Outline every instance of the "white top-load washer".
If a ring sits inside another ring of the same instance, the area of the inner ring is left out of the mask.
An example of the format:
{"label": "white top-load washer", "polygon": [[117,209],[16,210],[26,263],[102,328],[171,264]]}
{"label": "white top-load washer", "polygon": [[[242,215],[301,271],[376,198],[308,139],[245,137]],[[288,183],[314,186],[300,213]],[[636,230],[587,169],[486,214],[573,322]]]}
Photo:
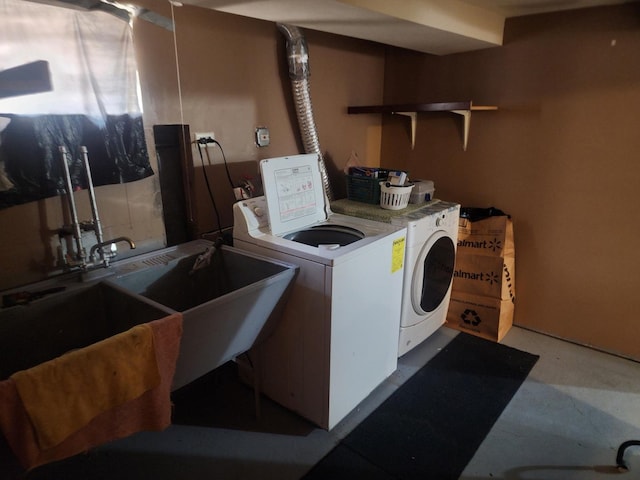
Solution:
{"label": "white top-load washer", "polygon": [[261,166],[265,196],[241,201],[234,205],[234,247],[298,265],[300,269],[276,330],[270,337],[251,353],[262,391],[277,402],[326,429],[331,429],[397,368],[398,342],[405,254],[406,226],[399,226],[331,213],[322,185],[317,155],[309,154],[263,160]]}

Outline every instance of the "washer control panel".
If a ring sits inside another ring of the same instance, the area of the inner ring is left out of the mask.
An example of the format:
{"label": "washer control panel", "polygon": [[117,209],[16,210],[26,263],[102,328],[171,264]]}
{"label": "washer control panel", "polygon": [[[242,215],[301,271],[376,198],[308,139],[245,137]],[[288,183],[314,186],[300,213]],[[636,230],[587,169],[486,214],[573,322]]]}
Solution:
{"label": "washer control panel", "polygon": [[238,228],[242,228],[241,225],[246,227],[246,231],[251,231],[269,227],[269,220],[267,204],[264,196],[239,201],[234,206],[234,226]]}

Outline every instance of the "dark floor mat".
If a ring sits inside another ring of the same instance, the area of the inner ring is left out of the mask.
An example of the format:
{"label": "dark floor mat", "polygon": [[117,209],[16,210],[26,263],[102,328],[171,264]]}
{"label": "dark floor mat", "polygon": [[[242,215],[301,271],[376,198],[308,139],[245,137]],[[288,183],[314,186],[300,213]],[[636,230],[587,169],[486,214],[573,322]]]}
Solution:
{"label": "dark floor mat", "polygon": [[[371,466],[360,467],[362,472],[383,471],[392,479],[457,479],[495,422],[527,376],[539,357],[499,344],[461,333],[359,425],[342,441],[340,448],[349,450],[350,454],[331,452],[305,476],[306,480],[325,478],[342,478],[338,471],[350,471],[351,478],[359,478],[353,470],[353,460],[357,458],[359,465],[367,461]],[[341,459],[347,460],[341,467]]]}

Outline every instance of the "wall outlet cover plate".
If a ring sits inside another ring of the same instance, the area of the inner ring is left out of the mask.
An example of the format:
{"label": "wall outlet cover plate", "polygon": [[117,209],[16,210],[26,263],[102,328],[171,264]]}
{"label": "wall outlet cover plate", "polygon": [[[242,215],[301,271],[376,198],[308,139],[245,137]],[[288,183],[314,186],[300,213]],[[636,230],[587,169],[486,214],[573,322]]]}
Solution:
{"label": "wall outlet cover plate", "polygon": [[260,147],[264,147],[269,145],[270,141],[270,136],[268,128],[264,127],[260,127],[256,128],[256,144]]}

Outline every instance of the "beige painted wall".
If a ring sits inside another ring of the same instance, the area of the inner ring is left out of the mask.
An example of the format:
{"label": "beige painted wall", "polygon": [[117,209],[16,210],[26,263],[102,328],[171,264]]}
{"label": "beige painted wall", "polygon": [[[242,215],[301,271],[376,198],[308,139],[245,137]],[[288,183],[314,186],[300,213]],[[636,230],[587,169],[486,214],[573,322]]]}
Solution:
{"label": "beige painted wall", "polygon": [[[258,161],[265,158],[302,153],[302,146],[291,91],[291,84],[288,74],[284,36],[278,32],[275,23],[226,14],[196,7],[185,6],[174,10],[184,123],[189,124],[192,132],[214,132],[216,139],[222,144],[227,162]],[[337,196],[346,196],[344,181],[340,172],[352,151],[356,151],[364,164],[379,165],[381,135],[380,118],[354,118],[346,114],[346,107],[354,102],[381,102],[383,93],[384,63],[384,47],[369,42],[311,31],[303,31],[309,47],[311,97],[319,139]],[[192,150],[198,191],[198,224],[201,232],[218,229],[217,220],[202,181],[202,164],[198,150],[194,145]],[[217,203],[223,203],[222,228],[231,227],[231,190],[225,175],[221,178],[219,169],[217,175],[209,176]],[[270,129],[271,144],[260,149],[255,143],[255,129],[260,125]],[[218,163],[223,159],[220,149],[208,149],[211,162]],[[203,154],[204,163],[209,166],[209,159]],[[240,177],[232,176],[235,183]]]}
{"label": "beige painted wall", "polygon": [[[170,3],[153,0],[138,0],[139,4],[169,18],[175,17],[175,33],[138,19],[134,25],[134,42],[137,52],[143,96],[145,129],[153,168],[158,172],[152,133],[154,124],[188,124],[192,133],[213,131],[230,163],[255,162],[263,158],[300,153],[302,148],[292,100],[285,55],[284,37],[278,32],[275,24],[188,6],[171,9]],[[339,173],[353,150],[357,152],[363,163],[374,166],[380,163],[381,122],[379,118],[353,117],[346,114],[347,104],[382,102],[384,71],[384,48],[378,44],[310,31],[305,33],[309,47],[311,70],[311,93],[319,138],[338,195],[344,196],[344,181]],[[56,252],[56,231],[62,223],[66,203],[61,197],[0,210],[0,290],[35,282],[52,273]],[[130,236],[139,246],[136,253],[165,246],[165,239],[158,179],[156,175],[138,182],[96,188],[97,200],[107,239],[122,235]],[[198,223],[201,233],[219,229],[203,183],[200,158],[194,145],[193,155],[196,172]],[[218,165],[213,165],[211,179],[215,196],[224,198],[221,208],[222,228],[231,226],[231,190]],[[256,126],[268,126],[271,133],[271,146],[259,149],[253,141]],[[86,192],[77,192],[80,220],[90,219],[91,215]],[[211,160],[218,163],[222,156],[218,149],[211,149]]]}
{"label": "beige painted wall", "polygon": [[636,106],[640,104],[640,64],[636,53],[640,50],[638,4],[508,19],[503,47],[439,58],[390,48],[386,65],[385,102],[392,103],[472,100],[477,104],[498,105],[499,111],[473,114],[468,150],[462,151],[460,119],[449,113],[420,114],[415,149],[410,149],[405,120],[392,116],[383,118],[382,165],[408,169],[415,178],[434,179],[437,197],[460,202],[464,206],[499,207],[513,216],[516,241],[516,324],[640,360],[640,295],[640,257],[635,240],[640,237],[638,185],[640,178],[640,120]]}

